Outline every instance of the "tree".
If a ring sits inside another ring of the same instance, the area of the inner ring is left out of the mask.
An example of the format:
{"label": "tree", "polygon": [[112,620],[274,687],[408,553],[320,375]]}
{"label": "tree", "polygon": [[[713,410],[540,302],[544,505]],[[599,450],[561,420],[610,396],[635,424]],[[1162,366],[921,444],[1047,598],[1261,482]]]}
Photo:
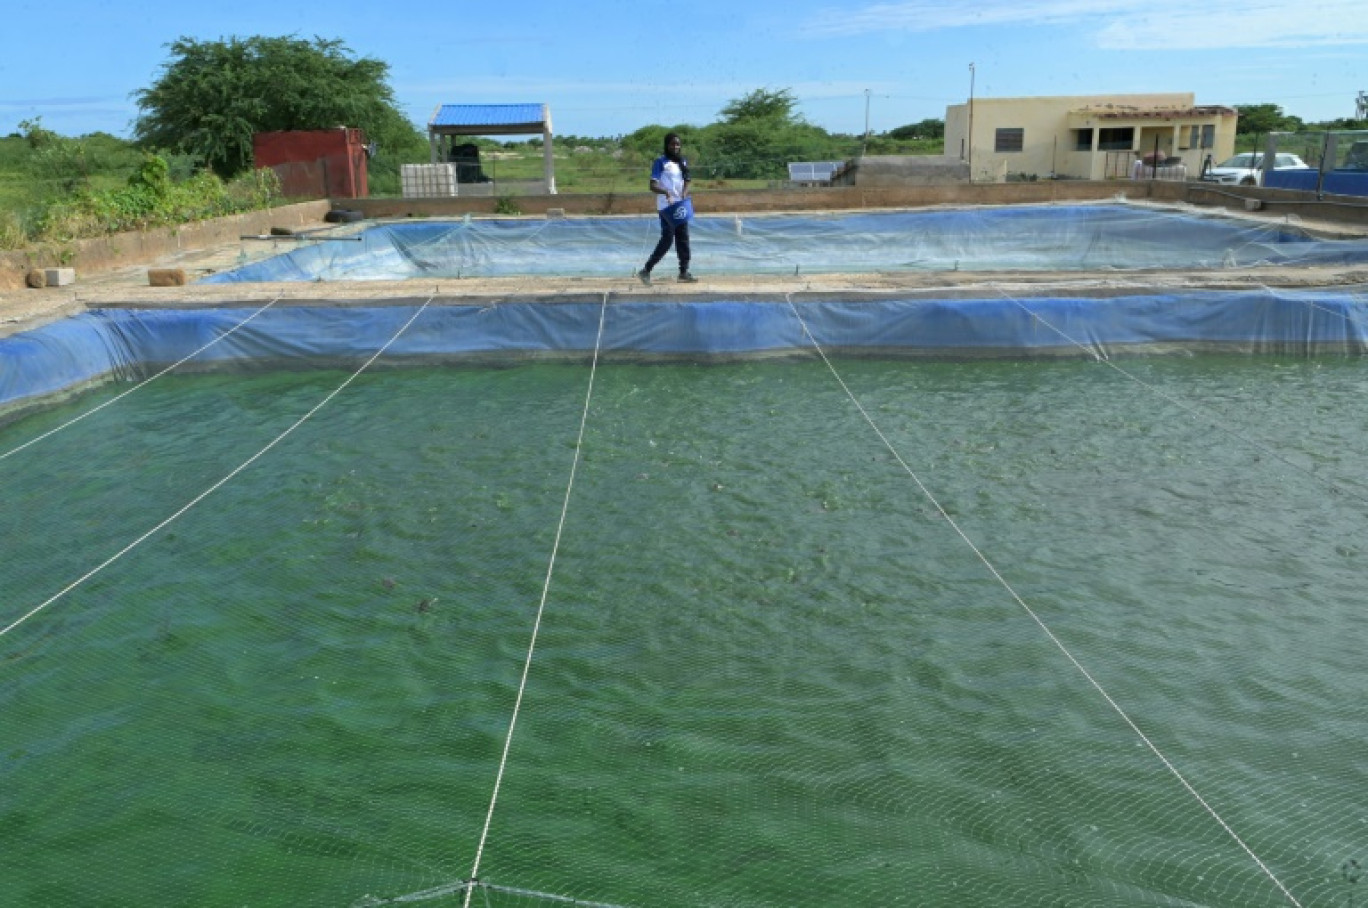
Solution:
{"label": "tree", "polygon": [[904,125],[889,131],[888,136],[900,140],[923,139],[940,139],[944,137],[945,122],[941,119],[929,118],[914,124]]}
{"label": "tree", "polygon": [[[670,131],[679,132],[658,124],[651,124],[640,128],[624,137],[622,141],[622,146],[644,160],[652,160],[662,152],[663,144],[663,137]],[[693,151],[689,149],[685,154],[692,155]]]}
{"label": "tree", "polygon": [[794,112],[796,102],[789,88],[773,91],[766,89],[757,89],[728,103],[721,111],[722,124],[734,124],[743,122],[768,121],[784,124],[794,124],[802,121]]}
{"label": "tree", "polygon": [[824,159],[831,137],[821,128],[809,125],[795,113],[796,102],[789,88],[775,90],[757,89],[729,102],[721,111],[721,120],[703,130],[698,143],[708,152],[709,175],[728,178],[777,179],[786,176],[785,163],[791,161]]}
{"label": "tree", "polygon": [[1357,131],[1368,130],[1368,119],[1340,118],[1311,125],[1315,128],[1323,130],[1348,131]]}
{"label": "tree", "polygon": [[134,93],[141,114],[134,124],[135,138],[146,148],[196,155],[222,177],[230,177],[252,167],[252,134],[265,131],[324,129],[342,125],[360,128],[379,145],[413,146],[423,141],[415,128],[398,112],[388,80],[388,65],[372,58],[355,59],[341,42],[316,37],[311,41],[290,37],[256,37],[205,42],[183,37],[168,45],[172,56],[154,86]]}
{"label": "tree", "polygon": [[1302,127],[1303,121],[1298,117],[1285,115],[1279,105],[1268,103],[1244,105],[1238,107],[1237,135],[1260,135],[1272,132],[1296,132]]}
{"label": "tree", "polygon": [[757,89],[727,103],[720,112],[721,120],[704,127],[677,126],[671,129],[655,124],[643,127],[621,139],[622,148],[647,160],[660,154],[663,136],[668,131],[680,133],[695,179],[781,179],[786,177],[786,162],[843,159],[851,149],[853,140],[844,141],[805,121],[794,112],[797,103],[789,89]]}

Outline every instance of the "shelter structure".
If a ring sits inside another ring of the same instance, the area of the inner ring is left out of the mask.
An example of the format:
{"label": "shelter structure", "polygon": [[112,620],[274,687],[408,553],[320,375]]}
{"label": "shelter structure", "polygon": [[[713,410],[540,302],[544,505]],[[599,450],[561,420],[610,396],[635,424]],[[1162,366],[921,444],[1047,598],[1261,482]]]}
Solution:
{"label": "shelter structure", "polygon": [[547,194],[556,194],[552,145],[553,129],[548,105],[541,103],[520,103],[516,104],[442,104],[435,109],[428,126],[431,160],[433,164],[451,161],[457,137],[478,136],[542,134],[543,140],[545,190]]}

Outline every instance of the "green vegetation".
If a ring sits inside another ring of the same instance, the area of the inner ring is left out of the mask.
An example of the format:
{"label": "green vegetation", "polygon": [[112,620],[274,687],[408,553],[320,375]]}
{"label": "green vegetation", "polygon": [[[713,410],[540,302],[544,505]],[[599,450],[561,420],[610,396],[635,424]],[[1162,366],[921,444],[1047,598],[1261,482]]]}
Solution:
{"label": "green vegetation", "polygon": [[1241,105],[1238,109],[1237,135],[1260,135],[1272,132],[1297,132],[1304,128],[1305,124],[1300,118],[1284,114],[1280,106],[1272,104]]}
{"label": "green vegetation", "polygon": [[427,142],[399,111],[388,83],[388,65],[372,58],[351,59],[345,46],[335,40],[257,37],[204,43],[183,37],[170,45],[172,58],[153,87],[135,93],[141,113],[133,128],[138,145],[193,156],[226,180],[251,169],[253,134],[260,132],[324,129],[343,124],[361,129],[380,146],[409,152],[426,151]]}
{"label": "green vegetation", "polygon": [[73,139],[55,135],[36,120],[23,122],[24,134],[0,139],[0,248],[24,248],[43,243],[58,243],[122,231],[179,224],[267,206],[279,198],[279,185],[272,171],[252,171],[227,181],[206,170],[195,171],[191,161],[181,156],[164,157],[142,151],[133,144],[102,134]]}
{"label": "green vegetation", "polygon": [[1280,150],[1299,154],[1308,161],[1319,160],[1322,134],[1328,131],[1368,130],[1368,121],[1346,118],[1320,123],[1308,124],[1298,117],[1285,114],[1279,105],[1268,103],[1239,106],[1235,152],[1264,151],[1268,133],[1300,134],[1297,139],[1279,141]]}
{"label": "green vegetation", "polygon": [[679,125],[672,128],[656,125],[644,127],[623,138],[622,145],[639,164],[660,155],[664,136],[669,130],[680,134],[696,180],[782,180],[787,178],[786,164],[795,161],[844,161],[862,154],[939,154],[943,147],[943,122],[922,121],[939,124],[938,135],[923,135],[910,126],[868,138],[830,133],[805,121],[794,112],[797,102],[789,90],[758,89],[725,105],[719,121],[704,127]]}
{"label": "green vegetation", "polygon": [[0,248],[15,248],[207,218],[272,204],[280,195],[273,174],[254,171],[251,158],[253,134],[263,131],[330,128],[342,123],[362,128],[376,147],[369,174],[377,193],[398,192],[400,163],[427,159],[427,142],[396,108],[387,79],[388,65],[370,58],[352,59],[340,41],[256,37],[206,43],[183,38],[170,45],[172,57],[153,86],[137,93],[140,112],[132,144],[100,134],[71,139],[46,131],[37,119],[20,124],[23,132],[0,142]]}

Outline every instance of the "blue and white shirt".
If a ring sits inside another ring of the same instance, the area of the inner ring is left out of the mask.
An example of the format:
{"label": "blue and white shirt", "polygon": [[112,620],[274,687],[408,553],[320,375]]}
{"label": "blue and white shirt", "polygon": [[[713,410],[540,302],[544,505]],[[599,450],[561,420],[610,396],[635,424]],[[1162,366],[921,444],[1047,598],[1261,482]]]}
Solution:
{"label": "blue and white shirt", "polygon": [[652,164],[650,179],[659,184],[662,189],[666,190],[667,195],[656,194],[657,209],[661,210],[683,199],[686,182],[683,169],[688,167],[687,159],[681,159],[681,163],[673,162],[667,155],[661,155]]}

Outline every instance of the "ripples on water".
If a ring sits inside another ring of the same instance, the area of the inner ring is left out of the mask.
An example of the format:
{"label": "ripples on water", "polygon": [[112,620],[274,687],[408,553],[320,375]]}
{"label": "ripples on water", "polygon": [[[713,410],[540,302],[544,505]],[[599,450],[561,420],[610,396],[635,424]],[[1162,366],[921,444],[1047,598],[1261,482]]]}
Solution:
{"label": "ripples on water", "polygon": [[[1363,756],[1364,399],[1368,366],[1356,359],[1293,361],[1212,358],[1120,361],[1138,382],[1103,364],[838,362],[837,369],[936,502],[925,497],[819,363],[599,367],[580,463],[521,714],[480,872],[485,882],[623,905],[1288,905],[1271,874],[1304,905],[1344,905],[1355,895],[1351,861],[1368,859],[1368,765]],[[408,370],[366,376],[259,462],[137,549],[0,640],[0,866],[14,905],[345,904],[453,883],[470,874],[570,474],[588,369],[545,365],[496,370]],[[342,380],[333,373],[166,380],[0,466],[5,624],[126,545],[274,439]],[[1270,871],[1263,872],[1060,649],[1066,649]],[[5,451],[71,414],[54,411],[3,430]],[[997,581],[937,507],[979,548],[1026,607]],[[537,903],[489,892],[490,904]]]}

